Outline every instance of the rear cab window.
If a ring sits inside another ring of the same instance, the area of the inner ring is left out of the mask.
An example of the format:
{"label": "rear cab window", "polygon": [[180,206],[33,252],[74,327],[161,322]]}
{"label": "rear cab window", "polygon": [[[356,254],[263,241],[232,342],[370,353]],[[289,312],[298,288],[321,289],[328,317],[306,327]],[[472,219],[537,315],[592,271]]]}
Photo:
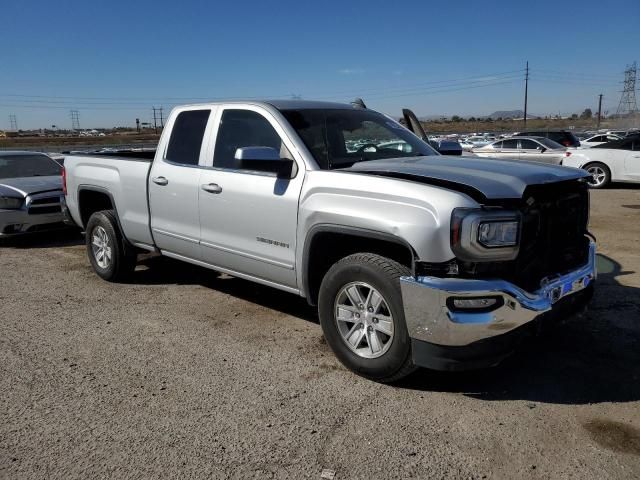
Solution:
{"label": "rear cab window", "polygon": [[171,135],[164,159],[170,162],[185,165],[198,166],[205,130],[211,112],[208,108],[201,110],[189,110],[180,112],[176,118],[173,125]]}

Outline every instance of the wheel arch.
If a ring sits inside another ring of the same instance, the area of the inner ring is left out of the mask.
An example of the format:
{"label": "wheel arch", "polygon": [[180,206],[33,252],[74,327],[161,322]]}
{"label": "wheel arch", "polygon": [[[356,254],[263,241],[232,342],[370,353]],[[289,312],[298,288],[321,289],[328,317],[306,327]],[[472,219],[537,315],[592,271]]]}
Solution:
{"label": "wheel arch", "polygon": [[316,305],[321,282],[325,274],[334,263],[340,259],[354,253],[375,253],[390,258],[407,267],[413,272],[416,253],[412,246],[402,238],[388,233],[348,226],[329,224],[319,224],[310,229],[305,239],[302,256],[301,289],[310,305]]}
{"label": "wheel arch", "polygon": [[78,211],[80,216],[82,229],[86,228],[89,219],[93,213],[103,210],[113,210],[118,229],[120,230],[122,238],[127,248],[134,248],[125,235],[120,220],[115,200],[111,192],[107,188],[91,185],[80,185],[78,188]]}

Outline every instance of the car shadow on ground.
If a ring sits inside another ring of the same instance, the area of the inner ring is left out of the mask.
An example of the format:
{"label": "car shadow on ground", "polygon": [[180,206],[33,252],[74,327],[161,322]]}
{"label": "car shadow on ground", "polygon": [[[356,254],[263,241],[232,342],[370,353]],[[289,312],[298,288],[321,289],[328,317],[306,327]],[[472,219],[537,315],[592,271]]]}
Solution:
{"label": "car shadow on ground", "polygon": [[640,288],[622,285],[618,280],[622,276],[634,273],[623,271],[619,262],[600,254],[597,261],[599,273],[595,295],[586,314],[571,319],[530,342],[515,355],[494,368],[468,372],[435,372],[420,370],[397,385],[402,388],[457,393],[484,400],[524,400],[532,402],[564,404],[585,404],[605,402],[627,402],[640,400]]}
{"label": "car shadow on ground", "polygon": [[[456,393],[483,400],[525,400],[531,402],[566,404],[584,404],[604,402],[626,402],[640,400],[640,288],[622,285],[617,279],[634,272],[624,271],[619,263],[609,257],[598,255],[599,276],[595,295],[587,313],[563,323],[545,335],[532,341],[498,367],[470,372],[437,372],[421,369],[395,386],[399,388]],[[176,284],[199,285],[314,323],[318,322],[315,308],[309,306],[304,298],[245,280],[217,274],[211,270],[177,261],[166,257],[143,255],[131,280],[134,284]]]}
{"label": "car shadow on ground", "polygon": [[142,255],[139,259],[139,265],[131,278],[130,283],[150,285],[155,284],[175,284],[198,285],[218,291],[264,307],[314,323],[318,323],[316,310],[307,303],[306,299],[268,286],[218,273],[209,269],[190,264],[162,256]]}
{"label": "car shadow on ground", "polygon": [[5,248],[25,249],[34,248],[57,248],[67,246],[76,246],[85,244],[84,238],[81,234],[80,230],[75,228],[66,228],[64,229],[31,233],[5,237],[0,238],[0,249]]}

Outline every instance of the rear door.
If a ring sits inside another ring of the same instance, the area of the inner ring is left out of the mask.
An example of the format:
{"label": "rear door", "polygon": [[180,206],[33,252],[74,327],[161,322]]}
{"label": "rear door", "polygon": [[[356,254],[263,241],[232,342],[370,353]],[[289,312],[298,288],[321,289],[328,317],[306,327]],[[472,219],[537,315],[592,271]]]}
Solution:
{"label": "rear door", "polygon": [[[268,283],[272,282],[294,289],[296,288],[295,261],[298,203],[305,171],[301,159],[291,155],[295,148],[274,116],[262,107],[250,105],[229,105],[218,112],[215,125],[217,131],[214,144],[210,145],[207,162],[211,166],[202,172],[199,193],[202,257],[209,264]],[[280,151],[281,158],[293,158],[297,174],[292,178],[282,178],[271,172],[255,170],[257,164],[247,164],[233,157],[237,149],[251,146],[271,147]]]}
{"label": "rear door", "polygon": [[494,152],[490,152],[487,156],[496,158],[509,159],[519,159],[518,140],[514,138],[510,139],[506,139],[502,141],[494,143]]}
{"label": "rear door", "polygon": [[211,109],[195,108],[182,111],[169,121],[166,127],[170,129],[171,135],[164,145],[159,145],[157,154],[151,169],[149,180],[149,201],[151,217],[151,228],[156,246],[163,251],[198,260],[201,258],[199,242],[200,230],[198,208],[199,193],[200,167],[206,127],[211,114]]}

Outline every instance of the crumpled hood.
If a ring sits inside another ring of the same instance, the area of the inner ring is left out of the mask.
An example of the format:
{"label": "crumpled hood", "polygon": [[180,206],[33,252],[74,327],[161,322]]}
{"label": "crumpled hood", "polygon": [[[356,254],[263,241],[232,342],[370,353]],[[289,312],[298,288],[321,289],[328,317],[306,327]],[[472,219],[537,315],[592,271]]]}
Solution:
{"label": "crumpled hood", "polygon": [[54,190],[62,190],[62,177],[58,175],[56,176],[28,177],[12,178],[0,178],[0,193],[12,196],[20,196],[25,197],[32,194]]}
{"label": "crumpled hood", "polygon": [[462,156],[447,156],[441,155],[390,159],[359,162],[344,171],[374,174],[444,185],[455,184],[476,191],[487,199],[521,199],[527,186],[553,183],[589,177],[588,172],[578,169],[534,162]]}

